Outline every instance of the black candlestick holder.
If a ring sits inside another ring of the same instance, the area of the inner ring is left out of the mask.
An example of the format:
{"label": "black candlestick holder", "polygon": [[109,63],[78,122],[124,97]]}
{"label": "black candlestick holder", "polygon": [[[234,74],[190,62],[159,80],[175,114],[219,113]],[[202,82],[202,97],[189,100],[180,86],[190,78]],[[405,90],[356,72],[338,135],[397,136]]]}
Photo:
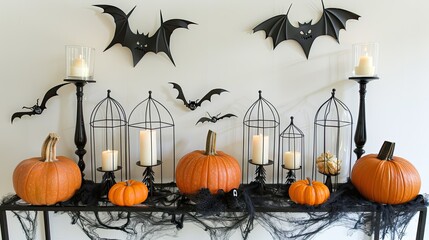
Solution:
{"label": "black candlestick holder", "polygon": [[162,161],[158,160],[157,159],[157,163],[154,165],[146,166],[141,164],[140,160],[136,162],[136,165],[140,167],[144,167],[146,168],[143,173],[143,178],[142,182],[148,187],[149,195],[149,196],[153,196],[153,195],[155,192],[155,188],[154,184],[155,174],[153,170],[153,167],[158,166],[162,164]]}
{"label": "black candlestick holder", "polygon": [[83,180],[85,175],[83,172],[85,169],[85,163],[83,157],[86,153],[85,146],[87,142],[87,138],[85,130],[84,120],[83,113],[83,106],[82,102],[84,93],[83,94],[83,90],[84,86],[88,83],[95,83],[95,80],[84,80],[68,79],[64,79],[64,81],[72,83],[76,86],[77,106],[77,110],[76,123],[74,141],[77,148],[75,154],[79,157],[78,164]]}
{"label": "black candlestick holder", "polygon": [[274,161],[270,160],[268,160],[268,163],[262,164],[254,163],[251,158],[251,160],[249,160],[249,163],[256,166],[255,173],[256,177],[255,175],[254,183],[255,181],[258,185],[258,188],[261,194],[262,194],[265,189],[266,179],[266,168],[265,170],[264,166],[274,165]]}
{"label": "black candlestick holder", "polygon": [[300,170],[302,170],[302,166],[301,168],[293,169],[286,168],[285,165],[282,165],[282,168],[288,171],[286,175],[285,187],[284,188],[286,197],[287,196],[289,196],[289,189],[291,185],[295,182],[296,182],[296,176],[295,171]]}
{"label": "black candlestick holder", "polygon": [[359,112],[358,119],[355,132],[354,140],[356,148],[355,147],[354,152],[358,159],[365,153],[364,146],[367,140],[366,123],[365,105],[366,85],[368,82],[379,79],[379,77],[375,76],[355,76],[348,79],[355,81],[359,84],[359,93],[360,97],[359,106]]}
{"label": "black candlestick holder", "polygon": [[98,167],[97,170],[97,171],[102,172],[104,173],[102,177],[102,181],[101,182],[102,186],[101,187],[101,196],[103,197],[107,196],[110,189],[114,184],[116,184],[114,171],[118,171],[122,169],[121,165],[116,168],[118,169],[112,170],[103,170],[102,167]]}

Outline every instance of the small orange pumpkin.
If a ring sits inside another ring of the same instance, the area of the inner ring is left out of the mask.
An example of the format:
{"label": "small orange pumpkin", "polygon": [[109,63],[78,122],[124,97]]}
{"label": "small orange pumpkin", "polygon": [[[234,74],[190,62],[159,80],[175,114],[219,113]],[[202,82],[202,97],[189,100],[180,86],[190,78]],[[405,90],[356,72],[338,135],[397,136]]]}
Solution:
{"label": "small orange pumpkin", "polygon": [[415,198],[419,193],[421,185],[421,181],[420,176],[417,170],[410,162],[403,158],[399,157],[393,155],[395,145],[394,143],[385,141],[378,155],[376,154],[368,154],[357,160],[352,170],[351,177],[351,181],[360,193],[364,197],[371,201],[384,204],[400,204],[405,203]]}
{"label": "small orange pumpkin", "polygon": [[144,202],[148,196],[148,189],[146,185],[142,182],[135,180],[128,180],[123,182],[119,182],[113,185],[110,189],[108,193],[108,198],[113,204],[121,206],[130,206]]}
{"label": "small orange pumpkin", "polygon": [[241,179],[241,170],[237,160],[233,157],[221,151],[215,151],[216,137],[216,133],[209,131],[207,137],[206,146],[206,150],[196,150],[187,154],[180,159],[176,169],[176,184],[181,193],[186,194],[194,194],[203,188],[207,188],[212,194],[216,194],[220,190],[227,192],[239,187]]}
{"label": "small orange pumpkin", "polygon": [[81,186],[82,176],[79,168],[75,161],[63,156],[56,156],[56,144],[59,138],[56,133],[50,133],[48,137],[46,138],[42,147],[41,157],[30,158],[22,161],[18,164],[13,173],[13,186],[17,195],[22,199],[27,202],[34,205],[52,205],[64,201],[69,200]]}
{"label": "small orange pumpkin", "polygon": [[289,189],[289,195],[291,200],[298,204],[303,204],[311,206],[316,206],[325,203],[329,199],[330,195],[329,189],[326,185],[321,182],[317,181],[313,181],[309,178],[303,180],[295,181],[297,182],[292,183]]}

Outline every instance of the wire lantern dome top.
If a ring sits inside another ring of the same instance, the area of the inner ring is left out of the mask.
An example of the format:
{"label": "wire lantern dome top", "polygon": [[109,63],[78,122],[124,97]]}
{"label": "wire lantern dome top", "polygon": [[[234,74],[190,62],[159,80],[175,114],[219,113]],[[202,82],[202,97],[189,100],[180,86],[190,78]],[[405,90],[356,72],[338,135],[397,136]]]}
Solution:
{"label": "wire lantern dome top", "polygon": [[158,101],[152,97],[152,91],[149,91],[149,97],[144,100],[137,105],[131,112],[129,116],[129,127],[145,129],[149,129],[151,130],[165,128],[174,126],[174,122],[173,118],[171,114],[165,106]]}
{"label": "wire lantern dome top", "polygon": [[107,97],[100,101],[94,108],[91,114],[90,119],[90,126],[94,128],[110,128],[123,127],[127,125],[126,114],[121,104],[110,96],[111,90],[107,90]]}
{"label": "wire lantern dome top", "polygon": [[291,119],[290,123],[286,129],[285,128],[281,134],[281,137],[286,138],[302,138],[304,137],[304,133],[293,123],[294,117],[292,116],[289,118]]}
{"label": "wire lantern dome top", "polygon": [[269,101],[262,97],[262,90],[258,90],[259,96],[258,100],[253,103],[249,108],[244,116],[243,123],[245,126],[257,128],[276,128],[280,123],[280,119],[279,114],[275,107]]}
{"label": "wire lantern dome top", "polygon": [[315,125],[327,127],[344,127],[353,124],[353,120],[352,115],[349,109],[342,101],[335,97],[336,88],[331,91],[331,97],[321,105],[317,112],[315,116],[315,122],[314,120]]}

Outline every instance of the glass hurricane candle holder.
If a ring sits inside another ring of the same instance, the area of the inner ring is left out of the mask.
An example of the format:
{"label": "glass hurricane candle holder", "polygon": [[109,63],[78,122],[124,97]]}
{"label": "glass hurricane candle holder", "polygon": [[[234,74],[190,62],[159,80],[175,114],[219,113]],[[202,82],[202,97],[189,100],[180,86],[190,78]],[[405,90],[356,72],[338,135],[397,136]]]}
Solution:
{"label": "glass hurricane candle holder", "polygon": [[368,77],[377,76],[378,70],[378,63],[379,47],[378,43],[361,43],[353,45],[353,67],[352,76],[364,76]]}
{"label": "glass hurricane candle holder", "polygon": [[84,80],[93,80],[94,73],[94,69],[95,49],[93,48],[81,46],[66,46],[66,75],[65,79]]}

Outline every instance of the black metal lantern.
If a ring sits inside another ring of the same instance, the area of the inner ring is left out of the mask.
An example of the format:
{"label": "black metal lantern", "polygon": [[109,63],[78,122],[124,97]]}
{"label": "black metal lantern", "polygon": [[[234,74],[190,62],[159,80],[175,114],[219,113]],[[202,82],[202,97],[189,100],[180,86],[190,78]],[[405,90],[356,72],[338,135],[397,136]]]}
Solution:
{"label": "black metal lantern", "polygon": [[91,165],[91,177],[96,183],[102,173],[102,184],[103,182],[102,196],[106,195],[111,186],[116,182],[114,172],[119,172],[120,179],[123,180],[128,179],[130,170],[129,167],[127,140],[127,121],[125,112],[121,104],[110,96],[111,91],[107,89],[107,97],[100,101],[93,110],[90,117]]}
{"label": "black metal lantern", "polygon": [[[175,126],[173,118],[171,114],[165,106],[158,101],[151,97],[153,92],[149,91],[149,97],[138,104],[131,112],[129,116],[129,128],[130,158],[136,160],[136,165],[145,168],[143,175],[143,181],[148,187],[151,195],[154,193],[155,173],[160,174],[158,180],[162,185],[166,180],[175,181],[175,168],[176,164],[175,155]],[[160,167],[155,170],[154,167]],[[168,170],[172,172],[165,172]]]}
{"label": "black metal lantern", "polygon": [[[255,170],[255,181],[264,187],[267,177],[271,179],[269,182],[274,183],[277,176],[277,184],[279,181],[279,171],[275,171],[276,167],[278,167],[277,154],[278,140],[280,124],[280,120],[279,115],[275,107],[268,101],[262,97],[262,91],[259,91],[259,99],[253,103],[247,111],[243,120],[243,154],[242,165],[243,169],[242,182],[247,182],[248,183],[252,176],[249,172]],[[267,173],[264,166],[271,166],[271,171]]]}
{"label": "black metal lantern", "polygon": [[286,128],[280,135],[280,154],[282,161],[282,165],[283,170],[281,176],[282,180],[284,177],[284,172],[287,171],[286,176],[286,193],[291,184],[296,181],[296,173],[299,173],[299,179],[303,179],[305,171],[305,146],[304,135],[302,131],[294,124],[294,117],[291,117],[290,124]]}
{"label": "black metal lantern", "polygon": [[317,180],[323,177],[326,185],[327,185],[331,192],[336,190],[339,183],[344,183],[350,175],[351,170],[352,140],[353,121],[351,113],[349,109],[342,101],[335,97],[335,89],[333,89],[330,98],[322,104],[322,106],[317,111],[314,122],[313,167],[313,179]]}

